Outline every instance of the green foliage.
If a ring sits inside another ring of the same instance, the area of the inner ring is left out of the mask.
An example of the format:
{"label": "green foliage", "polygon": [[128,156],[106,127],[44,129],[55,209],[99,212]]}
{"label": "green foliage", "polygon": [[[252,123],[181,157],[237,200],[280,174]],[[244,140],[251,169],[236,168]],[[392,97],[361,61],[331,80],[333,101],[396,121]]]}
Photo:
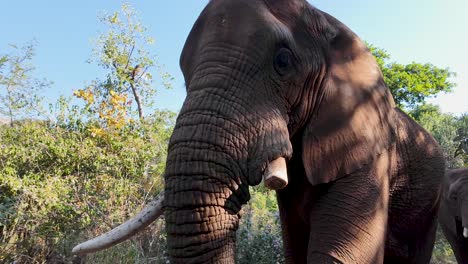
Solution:
{"label": "green foliage", "polygon": [[433,135],[443,149],[445,159],[449,168],[456,168],[468,165],[466,162],[466,155],[455,155],[460,146],[460,142],[456,141],[459,131],[468,131],[468,124],[466,115],[459,117],[449,114],[442,113],[438,106],[428,104],[426,105],[422,105],[417,107],[409,113],[417,122]]}
{"label": "green foliage", "polygon": [[463,114],[458,120],[459,123],[457,131],[457,135],[454,140],[458,145],[457,149],[455,152],[455,157],[459,157],[463,159],[465,166],[468,167],[468,113]]}
{"label": "green foliage", "polygon": [[[165,87],[169,88],[173,79],[162,67],[148,49],[154,43],[154,39],[146,35],[147,30],[138,20],[136,11],[128,4],[123,3],[120,12],[115,12],[111,14],[105,14],[100,17],[100,21],[108,27],[108,32],[102,34],[97,38],[93,56],[88,62],[95,62],[109,72],[104,80],[95,80],[85,89],[93,94],[95,99],[89,106],[98,114],[103,102],[107,104],[113,93],[125,97],[124,107],[126,112],[129,116],[133,116],[136,111],[140,120],[144,117],[144,108],[153,106],[153,99],[157,89],[153,85],[153,72],[157,71]],[[130,94],[133,100],[128,99]]]}
{"label": "green foliage", "polygon": [[[0,126],[0,263],[65,263],[74,262],[103,263],[167,263],[164,221],[159,220],[145,231],[129,241],[104,251],[84,257],[71,256],[71,248],[79,242],[103,233],[126,220],[162,189],[167,144],[174,124],[175,114],[167,111],[150,111],[156,91],[153,76],[158,75],[167,89],[172,79],[148,49],[155,41],[147,35],[146,29],[138,20],[137,13],[127,4],[123,4],[120,11],[104,15],[100,18],[109,31],[98,36],[91,62],[96,63],[107,71],[105,78],[92,81],[86,88],[75,92],[75,96],[85,100],[85,106],[71,105],[70,98],[62,97],[50,109],[54,119],[48,122],[23,119],[32,112],[41,112],[39,90],[50,85],[47,81],[32,78],[34,67],[31,62],[36,44],[32,42],[21,47],[12,46],[13,53],[0,56],[0,103],[0,113],[9,117],[11,124],[17,118],[16,126]],[[468,116],[456,117],[444,114],[436,107],[424,104],[426,99],[440,92],[449,92],[454,85],[449,80],[454,74],[447,69],[439,69],[433,65],[412,63],[407,65],[389,62],[390,56],[384,50],[370,46],[383,72],[386,82],[399,105],[411,109],[411,115],[432,133],[441,144],[450,166],[468,165],[467,148]],[[237,235],[237,263],[284,263],[280,223],[275,193],[260,187],[251,188],[251,201],[243,208],[244,212]],[[444,263],[451,255],[445,241],[438,239],[433,259],[434,263]],[[144,116],[143,111],[154,112]],[[136,118],[143,122],[132,122]]]}
{"label": "green foliage", "polygon": [[42,114],[43,110],[41,104],[42,99],[38,92],[48,87],[52,84],[46,80],[42,80],[32,77],[35,69],[31,62],[35,54],[35,49],[36,43],[32,41],[21,47],[14,45],[9,45],[12,50],[9,54],[0,56],[0,115],[9,118],[10,124],[13,125],[13,121],[20,118],[28,117],[33,114]]}
{"label": "green foliage", "polygon": [[266,192],[260,187],[255,187],[250,189],[251,199],[248,205],[244,206],[244,214],[241,219],[239,230],[237,234],[237,253],[236,255],[237,263],[245,264],[254,263],[262,264],[279,263],[284,263],[283,248],[280,223],[275,191]]}
{"label": "green foliage", "polygon": [[456,75],[448,69],[439,68],[429,63],[424,64],[413,62],[406,65],[394,62],[389,62],[391,57],[385,50],[372,45],[368,43],[369,48],[376,59],[383,73],[384,79],[394,98],[397,105],[402,109],[406,108],[411,109],[417,106],[425,103],[428,98],[432,97],[441,92],[450,92],[455,85],[450,78]]}
{"label": "green foliage", "polygon": [[[21,48],[12,46],[16,53],[0,56],[0,87],[7,88],[0,95],[2,113],[10,117],[12,123],[14,117],[19,118],[15,126],[0,126],[0,263],[59,263],[83,260],[91,263],[134,262],[149,262],[166,263],[164,225],[159,221],[137,237],[115,248],[83,258],[71,256],[71,248],[79,242],[101,234],[126,220],[162,189],[167,145],[175,120],[175,113],[150,109],[156,89],[153,85],[153,71],[158,72],[165,87],[170,87],[171,78],[146,48],[155,41],[146,36],[146,29],[138,21],[136,12],[127,4],[123,4],[120,12],[102,16],[101,21],[109,28],[108,32],[98,37],[91,62],[96,62],[108,72],[104,80],[95,80],[86,88],[75,92],[75,96],[84,100],[85,105],[71,105],[71,98],[61,96],[56,103],[50,105],[51,121],[27,121],[24,117],[29,110],[40,109],[40,99],[36,92],[50,83],[32,78],[34,68],[30,62],[34,54],[34,42]],[[151,114],[143,116],[143,109]],[[140,121],[134,121],[136,115]]]}
{"label": "green foliage", "polygon": [[8,56],[4,55],[0,57],[0,71],[4,65],[8,60]]}
{"label": "green foliage", "polygon": [[125,220],[162,189],[163,184],[161,175],[163,171],[167,145],[174,121],[174,114],[169,112],[157,112],[148,118],[146,123],[138,126],[128,126],[118,134],[110,134],[103,137],[94,136],[87,128],[91,123],[83,122],[78,126],[69,126],[63,123],[34,122],[30,121],[20,122],[14,127],[0,126],[0,165],[0,262],[26,262],[61,261],[71,258],[70,253],[71,247],[78,239],[99,234]]}
{"label": "green foliage", "polygon": [[448,241],[446,240],[440,227],[437,230],[436,239],[433,251],[432,257],[430,263],[433,264],[457,264],[455,257]]}

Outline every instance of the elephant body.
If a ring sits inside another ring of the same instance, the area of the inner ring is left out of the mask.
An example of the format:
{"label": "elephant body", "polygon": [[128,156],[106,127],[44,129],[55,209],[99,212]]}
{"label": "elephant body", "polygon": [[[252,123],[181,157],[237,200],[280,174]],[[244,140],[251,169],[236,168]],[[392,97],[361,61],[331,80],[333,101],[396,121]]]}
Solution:
{"label": "elephant body", "polygon": [[[408,116],[395,108],[397,123],[397,140],[381,158],[389,161],[381,163],[383,167],[373,168],[377,176],[378,170],[384,170],[381,185],[388,185],[388,192],[384,191],[387,187],[377,186],[375,193],[370,193],[360,185],[359,181],[366,180],[362,174],[366,169],[359,171],[333,183],[311,186],[306,179],[300,159],[291,159],[289,166],[290,183],[285,189],[277,191],[286,248],[286,258],[288,263],[381,263],[384,256],[384,263],[429,263],[431,256],[436,232],[438,204],[440,196],[440,181],[444,171],[444,162],[439,147],[433,138]],[[310,247],[322,243],[323,252],[328,252],[332,249],[339,248],[342,240],[353,245],[352,239],[366,234],[366,240],[354,244],[355,248],[345,253],[338,250],[333,257],[317,252],[320,256],[314,257]],[[370,223],[366,227],[364,218],[378,210],[381,205],[388,211],[388,225],[377,226]],[[374,199],[368,197],[382,195],[381,204],[369,203]],[[380,230],[375,229],[386,229],[386,239],[377,236]],[[351,251],[361,252],[361,260],[353,257],[360,255]],[[354,200],[360,202],[353,204],[354,208],[349,207]],[[333,200],[333,203],[326,203],[327,199]],[[368,212],[363,212],[361,208],[367,208]],[[323,261],[311,262],[310,259]],[[385,253],[381,252],[384,248],[385,239]],[[369,250],[368,255],[363,247]]]}
{"label": "elephant body", "polygon": [[[377,63],[364,42],[351,30],[332,16],[317,9],[304,0],[211,0],[196,21],[186,41],[180,60],[187,90],[187,96],[177,119],[169,144],[165,175],[164,208],[167,235],[168,255],[171,263],[234,263],[236,235],[242,207],[250,199],[249,186],[259,185],[263,178],[266,186],[277,191],[287,263],[345,263],[349,264],[400,263],[429,263],[433,246],[441,191],[441,182],[445,168],[442,152],[433,137],[397,108]],[[134,220],[106,236],[111,243],[119,241],[136,232],[134,226],[145,226],[157,213],[148,215],[145,210]],[[88,252],[89,246],[78,246],[75,252]],[[102,245],[99,238],[92,248],[102,248],[111,244]]]}
{"label": "elephant body", "polygon": [[365,44],[348,28],[330,15],[315,8],[303,0],[211,0],[194,25],[187,39],[180,61],[187,88],[187,97],[179,115],[169,145],[165,179],[165,217],[168,236],[168,253],[172,263],[235,263],[235,235],[241,215],[240,209],[249,199],[249,186],[258,185],[269,172],[270,165],[279,159],[287,159],[287,177],[290,183],[277,193],[285,245],[287,263],[429,263],[434,243],[442,180],[445,168],[442,152],[433,137],[397,108],[375,60]]}
{"label": "elephant body", "polygon": [[446,172],[443,183],[443,196],[440,205],[439,222],[444,234],[451,246],[458,263],[468,263],[468,235],[465,230],[468,226],[468,168],[462,168],[460,169],[451,169]]}

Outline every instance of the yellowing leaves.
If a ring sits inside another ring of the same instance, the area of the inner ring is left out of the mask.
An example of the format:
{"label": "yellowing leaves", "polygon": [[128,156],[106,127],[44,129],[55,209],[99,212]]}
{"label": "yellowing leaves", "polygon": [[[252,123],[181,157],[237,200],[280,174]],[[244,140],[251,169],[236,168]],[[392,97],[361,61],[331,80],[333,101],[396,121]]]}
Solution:
{"label": "yellowing leaves", "polygon": [[81,89],[74,92],[75,96],[84,100],[91,111],[98,114],[99,120],[99,126],[90,128],[89,130],[94,137],[100,137],[105,135],[108,133],[112,133],[117,132],[124,128],[127,124],[132,123],[133,119],[129,118],[127,112],[131,111],[130,106],[131,104],[126,93],[118,93],[113,90],[110,90],[108,96],[101,97],[99,102],[95,100],[95,96],[89,87],[88,89]]}
{"label": "yellowing leaves", "polygon": [[99,114],[100,118],[104,120],[107,126],[107,128],[120,130],[128,123],[127,116],[127,98],[128,98],[127,94],[119,94],[112,90],[111,91],[107,101],[102,101],[99,110]]}
{"label": "yellowing leaves", "polygon": [[110,92],[110,104],[115,107],[119,109],[124,109],[126,108],[127,100],[127,94],[118,94],[112,90]]}
{"label": "yellowing leaves", "polygon": [[119,23],[119,13],[117,12],[116,11],[113,15],[108,17],[108,21],[112,24],[116,24]]}
{"label": "yellowing leaves", "polygon": [[88,88],[89,89],[83,89],[75,90],[73,94],[75,97],[83,99],[89,105],[93,104],[95,99],[94,96],[93,92]]}
{"label": "yellowing leaves", "polygon": [[92,133],[90,134],[94,137],[98,137],[98,136],[100,137],[106,135],[106,132],[101,128],[92,127],[92,128],[87,129]]}

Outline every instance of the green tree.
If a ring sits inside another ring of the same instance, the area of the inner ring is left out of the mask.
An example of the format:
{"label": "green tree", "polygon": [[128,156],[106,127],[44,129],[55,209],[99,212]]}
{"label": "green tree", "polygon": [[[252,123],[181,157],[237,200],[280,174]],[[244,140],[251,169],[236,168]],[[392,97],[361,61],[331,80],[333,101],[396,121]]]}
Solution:
{"label": "green tree", "polygon": [[465,113],[458,118],[457,134],[454,140],[458,145],[458,146],[455,152],[455,157],[459,157],[463,160],[465,168],[467,165],[468,167],[468,113]]}
{"label": "green tree", "polygon": [[422,126],[432,134],[439,143],[443,150],[449,168],[456,168],[466,166],[468,166],[468,132],[468,113],[457,117],[451,114],[442,113],[438,106],[430,104],[424,104],[426,105],[421,105],[410,111],[409,114]]}
{"label": "green tree", "polygon": [[7,62],[8,58],[6,55],[4,55],[0,57],[0,71],[6,62]]}
{"label": "green tree", "polygon": [[100,17],[101,22],[108,27],[108,31],[98,36],[92,58],[88,62],[95,62],[108,72],[104,80],[95,80],[86,89],[78,91],[77,96],[85,99],[92,110],[108,121],[110,116],[121,121],[127,117],[132,117],[136,112],[139,120],[143,120],[145,108],[153,106],[153,98],[157,90],[153,84],[154,80],[153,75],[154,70],[158,73],[165,87],[169,88],[172,78],[157,61],[155,56],[149,51],[149,47],[154,43],[154,39],[148,36],[146,27],[142,25],[137,16],[137,12],[128,4],[123,3],[120,11],[104,15]]}
{"label": "green tree", "polygon": [[460,144],[457,140],[458,132],[465,130],[466,132],[468,122],[464,125],[463,117],[457,117],[451,114],[442,113],[438,106],[430,104],[426,104],[418,106],[408,113],[417,121],[417,122],[432,134],[442,148],[449,168],[456,168],[464,165],[463,155],[456,155],[458,149]]}
{"label": "green tree", "polygon": [[14,120],[27,117],[32,114],[39,114],[43,113],[41,106],[42,99],[39,92],[52,84],[45,79],[40,79],[33,77],[35,68],[32,62],[35,53],[36,41],[31,41],[20,47],[14,45],[10,45],[12,51],[8,54],[1,56],[0,61],[0,114],[10,119],[10,125],[13,125]]}
{"label": "green tree", "polygon": [[409,64],[402,64],[390,61],[391,57],[388,52],[371,44],[367,44],[376,59],[383,73],[384,79],[394,98],[397,105],[403,109],[409,110],[425,103],[427,99],[436,95],[441,92],[451,92],[455,84],[449,79],[456,75],[447,68],[439,68],[429,63],[424,64],[413,62]]}

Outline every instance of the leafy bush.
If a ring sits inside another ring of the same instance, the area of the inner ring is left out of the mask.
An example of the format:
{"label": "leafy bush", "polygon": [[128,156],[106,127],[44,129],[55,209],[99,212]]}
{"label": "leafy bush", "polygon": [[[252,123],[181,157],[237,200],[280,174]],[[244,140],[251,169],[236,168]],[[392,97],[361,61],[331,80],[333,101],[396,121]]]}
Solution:
{"label": "leafy bush", "polygon": [[251,199],[248,205],[243,208],[244,212],[237,235],[237,262],[242,264],[255,263],[261,264],[280,263],[284,262],[282,238],[281,233],[281,229],[276,196],[275,192],[262,190],[260,187],[251,188]]}
{"label": "leafy bush", "polygon": [[439,227],[437,231],[437,234],[430,264],[457,264],[457,262],[454,255],[449,243],[448,242],[445,238],[440,227]]}
{"label": "leafy bush", "polygon": [[0,262],[21,262],[30,263],[71,259],[71,248],[75,242],[103,232],[124,221],[161,190],[163,185],[161,174],[164,169],[167,142],[172,129],[174,114],[167,112],[158,112],[140,125],[129,126],[117,133],[98,135],[91,133],[92,122],[84,122],[74,127],[60,123],[53,124],[40,121],[27,121],[8,126],[0,126],[0,233]]}
{"label": "leafy bush", "polygon": [[446,114],[441,112],[439,107],[434,105],[422,105],[411,111],[410,114],[418,123],[431,133],[441,146],[447,163],[447,168],[455,168],[464,166],[468,166],[468,165],[464,160],[464,155],[455,155],[461,143],[456,141],[458,131],[468,131],[468,118],[464,115],[457,117],[450,114]]}

